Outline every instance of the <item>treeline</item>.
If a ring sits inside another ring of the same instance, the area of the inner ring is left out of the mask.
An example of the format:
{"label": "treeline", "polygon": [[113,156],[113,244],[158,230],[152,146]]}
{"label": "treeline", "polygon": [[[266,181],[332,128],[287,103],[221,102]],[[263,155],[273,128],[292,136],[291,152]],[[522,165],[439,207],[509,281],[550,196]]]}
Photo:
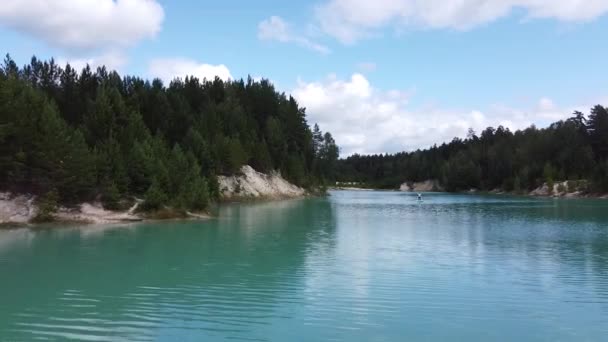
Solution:
{"label": "treeline", "polygon": [[608,109],[599,105],[592,108],[588,116],[576,111],[570,119],[557,122],[544,129],[539,129],[533,126],[524,130],[513,132],[503,127],[485,129],[479,136],[471,129],[466,139],[455,138],[452,142],[433,147],[429,149],[391,155],[351,156],[339,162],[339,181],[363,183],[378,188],[398,188],[403,182],[412,181],[437,180],[447,191],[457,191],[468,190],[472,188],[484,190],[524,191],[533,189],[545,183],[552,184],[556,181],[575,180],[587,180],[589,192],[608,192]]}
{"label": "treeline", "polygon": [[29,65],[19,68],[8,55],[0,69],[0,190],[45,195],[67,205],[101,197],[106,207],[117,207],[121,198],[138,195],[145,199],[145,209],[158,209],[165,205],[186,209],[202,209],[219,194],[216,174],[235,174],[246,163],[261,172],[280,171],[285,178],[300,186],[311,187],[323,184],[334,178],[338,149],[330,133],[323,134],[316,125],[314,132],[307,124],[305,111],[294,99],[276,91],[270,81],[238,80],[225,82],[220,79],[202,80],[192,77],[177,79],[166,86],[159,80],[148,81],[137,77],[124,77],[103,67],[93,70],[88,66],[79,72],[69,65],[59,66],[53,60],[41,61],[34,57]]}

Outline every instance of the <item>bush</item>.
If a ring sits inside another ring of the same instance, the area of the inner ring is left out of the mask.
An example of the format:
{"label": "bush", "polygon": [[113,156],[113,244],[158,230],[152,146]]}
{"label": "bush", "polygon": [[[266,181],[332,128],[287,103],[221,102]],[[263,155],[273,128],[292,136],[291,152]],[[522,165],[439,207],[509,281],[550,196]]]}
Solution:
{"label": "bush", "polygon": [[196,181],[193,185],[193,195],[192,202],[189,209],[198,210],[203,210],[207,208],[209,201],[209,191],[207,182],[204,178]]}
{"label": "bush", "polygon": [[113,182],[106,186],[102,194],[101,199],[104,209],[111,210],[117,210],[121,209],[120,200],[120,193],[115,183]]}
{"label": "bush", "polygon": [[205,178],[201,178],[194,180],[191,184],[187,184],[183,186],[175,202],[176,207],[188,210],[192,210],[199,211],[206,209],[209,202],[209,192],[207,182]]}
{"label": "bush", "polygon": [[142,210],[147,211],[152,211],[161,209],[168,200],[167,196],[162,189],[157,181],[154,181],[147,191],[144,197],[144,201],[141,206]]}
{"label": "bush", "polygon": [[154,211],[153,213],[146,215],[146,217],[150,219],[161,220],[167,220],[180,218],[184,218],[188,217],[185,211],[172,208],[163,207],[163,208]]}
{"label": "bush", "polygon": [[578,182],[576,181],[568,181],[567,184],[567,188],[569,193],[572,193],[578,191]]}
{"label": "bush", "polygon": [[548,189],[550,193],[553,193],[554,186],[554,182],[552,178],[550,177],[549,176],[546,180],[546,182]]}
{"label": "bush", "polygon": [[59,196],[57,190],[51,190],[44,195],[39,197],[37,200],[38,212],[32,221],[40,223],[45,222],[50,222],[54,221],[54,214],[57,213]]}
{"label": "bush", "polygon": [[519,177],[520,176],[516,176],[513,181],[513,191],[517,193],[520,193],[522,189],[521,185],[521,181]]}

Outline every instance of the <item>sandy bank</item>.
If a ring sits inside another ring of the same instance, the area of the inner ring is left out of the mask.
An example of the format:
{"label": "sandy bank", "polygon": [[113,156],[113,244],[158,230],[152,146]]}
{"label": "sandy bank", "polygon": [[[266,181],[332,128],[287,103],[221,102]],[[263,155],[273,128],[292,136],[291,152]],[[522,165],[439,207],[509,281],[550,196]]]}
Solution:
{"label": "sandy bank", "polygon": [[[53,215],[53,221],[60,223],[74,223],[98,225],[111,225],[121,223],[129,223],[145,221],[151,221],[175,219],[194,219],[196,220],[212,218],[207,213],[177,212],[169,208],[165,210],[161,210],[156,213],[141,213],[137,212],[137,208],[143,201],[137,200],[135,204],[127,210],[121,211],[112,211],[104,209],[101,203],[97,202],[89,203],[84,203],[72,208],[60,207]],[[0,225],[8,227],[26,225],[31,223],[35,220],[38,209],[35,204],[35,197],[30,195],[21,195],[13,196],[9,194],[0,193]]]}
{"label": "sandy bank", "polygon": [[[111,211],[103,209],[102,203],[83,203],[78,206],[73,208],[59,207],[56,213],[52,214],[55,220],[61,222],[74,222],[94,224],[109,224],[113,223],[141,221],[143,218],[135,213],[138,206],[141,201],[139,201],[129,209],[124,211]],[[21,225],[30,223],[35,219],[38,212],[35,196],[25,194],[15,195],[8,193],[0,193],[0,224],[5,225]]]}
{"label": "sandy bank", "polygon": [[441,186],[437,180],[427,180],[422,182],[406,182],[401,185],[399,190],[406,192],[440,192],[445,190]]}
{"label": "sandy bank", "polygon": [[34,202],[35,197],[31,195],[15,195],[8,193],[0,192],[0,224],[6,224],[10,223],[21,224],[27,224],[37,215],[37,208]]}
{"label": "sandy bank", "polygon": [[82,203],[79,207],[72,209],[64,208],[60,208],[56,214],[54,215],[56,220],[67,222],[79,222],[93,224],[107,224],[123,222],[134,222],[141,221],[144,219],[135,213],[135,212],[140,203],[141,202],[137,202],[128,211],[113,211],[105,210],[101,204],[102,203]]}
{"label": "sandy bank", "polygon": [[608,199],[608,194],[596,194],[587,192],[588,184],[584,179],[579,181],[571,181],[555,182],[552,188],[546,183],[529,193],[530,196],[539,197],[548,197],[571,198],[591,198]]}
{"label": "sandy bank", "polygon": [[[258,172],[249,166],[244,166],[238,175],[218,177],[222,200],[265,199],[271,200],[280,199],[299,198],[307,195],[307,191],[287,181],[277,172],[269,175]],[[168,208],[157,213],[147,214],[138,213],[137,209],[142,200],[137,200],[135,204],[127,210],[121,211],[112,211],[104,209],[100,202],[84,203],[72,208],[60,207],[53,216],[57,222],[74,222],[90,224],[109,224],[141,221],[145,220],[172,219],[176,218],[185,219],[206,219],[211,216],[203,213],[177,212]],[[34,195],[15,195],[8,193],[0,193],[0,225],[21,225],[30,223],[35,219],[38,212]]]}
{"label": "sandy bank", "polygon": [[269,175],[258,172],[249,166],[243,166],[239,174],[231,176],[219,176],[218,179],[221,196],[223,200],[256,199],[281,199],[302,197],[307,194],[306,190],[288,182],[278,173],[273,173]]}

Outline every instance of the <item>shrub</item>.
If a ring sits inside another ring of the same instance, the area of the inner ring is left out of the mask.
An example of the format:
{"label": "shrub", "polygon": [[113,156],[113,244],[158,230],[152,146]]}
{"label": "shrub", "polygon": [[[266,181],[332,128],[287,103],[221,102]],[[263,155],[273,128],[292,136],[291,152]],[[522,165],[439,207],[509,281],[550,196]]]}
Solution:
{"label": "shrub", "polygon": [[549,193],[553,193],[554,186],[554,182],[552,178],[550,177],[546,179],[546,184],[548,188],[549,192]]}
{"label": "shrub", "polygon": [[102,194],[101,199],[104,209],[111,210],[117,210],[121,209],[120,200],[120,193],[115,183],[113,182],[106,186]]}
{"label": "shrub", "polygon": [[141,206],[142,210],[147,211],[152,211],[161,209],[168,200],[167,195],[165,194],[157,181],[154,181],[147,191],[144,197],[144,201]]}
{"label": "shrub", "polygon": [[37,200],[38,212],[33,221],[38,223],[45,222],[52,222],[54,219],[54,214],[57,212],[59,196],[57,190],[52,190],[41,196]]}
{"label": "shrub", "polygon": [[520,193],[522,189],[521,186],[521,181],[519,177],[520,176],[516,176],[513,181],[513,189],[516,193]]}
{"label": "shrub", "polygon": [[572,193],[578,191],[578,182],[576,181],[568,181],[567,184],[567,189],[569,193]]}

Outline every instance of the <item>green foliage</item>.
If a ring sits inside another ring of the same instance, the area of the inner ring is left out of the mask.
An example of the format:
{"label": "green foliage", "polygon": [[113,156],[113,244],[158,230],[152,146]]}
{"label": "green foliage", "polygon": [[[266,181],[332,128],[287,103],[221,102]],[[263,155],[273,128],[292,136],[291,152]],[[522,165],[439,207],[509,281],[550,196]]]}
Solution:
{"label": "green foliage", "polygon": [[249,164],[255,169],[260,172],[264,172],[264,173],[272,171],[272,159],[266,143],[263,141],[258,143],[253,152]]}
{"label": "green foliage", "polygon": [[244,165],[247,160],[247,156],[245,151],[238,138],[228,138],[225,142],[225,157],[224,161],[225,165],[224,172],[231,174],[236,173]]}
{"label": "green foliage", "polygon": [[198,178],[190,184],[187,188],[183,188],[179,196],[179,203],[177,207],[199,211],[204,210],[207,206],[209,202],[209,195],[208,184],[204,178]]}
{"label": "green foliage", "polygon": [[159,210],[168,202],[168,196],[164,192],[160,185],[157,181],[154,181],[150,187],[145,194],[144,201],[141,206],[142,210],[146,211],[150,211]]}
{"label": "green foliage", "polygon": [[571,193],[578,191],[578,182],[576,181],[567,181],[567,190],[570,194]]}
{"label": "green foliage", "polygon": [[121,197],[120,193],[115,183],[109,182],[104,188],[102,193],[101,200],[104,209],[111,210],[117,210],[121,209],[120,201]]}
{"label": "green foliage", "polygon": [[598,164],[595,170],[594,174],[592,178],[591,191],[599,193],[603,193],[608,191],[608,159]]}
{"label": "green foliage", "polygon": [[462,151],[449,159],[444,168],[444,184],[449,191],[461,191],[479,187],[481,172],[479,168],[466,153]]}
{"label": "green foliage", "polygon": [[48,222],[52,222],[54,219],[54,215],[57,211],[58,207],[59,196],[57,191],[53,189],[38,198],[37,199],[37,203],[38,211],[33,221],[39,223]]}
{"label": "green foliage", "polygon": [[219,185],[218,180],[216,176],[212,174],[211,176],[207,178],[207,186],[210,200],[217,199],[219,199],[220,193]]}
{"label": "green foliage", "polygon": [[543,171],[543,177],[546,184],[549,189],[549,191],[553,191],[554,187],[554,179],[555,171],[551,165],[550,163],[546,163],[544,168]]}
{"label": "green foliage", "polygon": [[575,179],[587,179],[592,181],[589,190],[595,192],[608,192],[608,110],[600,105],[592,109],[588,121],[583,113],[577,112],[568,120],[557,122],[544,129],[538,129],[533,126],[521,131],[512,132],[502,127],[496,129],[489,127],[478,135],[471,131],[466,140],[456,138],[450,142],[424,150],[399,153],[392,155],[372,155],[368,156],[354,155],[338,162],[336,179],[342,182],[355,182],[379,187],[398,188],[401,183],[408,181],[413,182],[438,179],[443,186],[452,191],[466,190],[473,187],[478,187],[483,190],[529,191],[546,183],[552,188],[556,180]]}
{"label": "green foliage", "polygon": [[608,157],[608,109],[597,104],[591,111],[587,124],[590,141],[596,156],[596,160],[606,160]]}
{"label": "green foliage", "polygon": [[522,191],[522,187],[521,180],[519,176],[516,176],[513,181],[513,191],[516,193],[521,193]]}
{"label": "green foliage", "polygon": [[276,91],[269,81],[240,80],[225,82],[219,79],[202,81],[192,77],[175,80],[165,87],[159,79],[150,82],[134,77],[123,77],[102,67],[94,71],[88,66],[79,72],[67,64],[64,69],[52,61],[46,62],[33,58],[30,64],[20,69],[8,55],[0,71],[0,189],[41,194],[56,190],[59,202],[71,204],[101,196],[107,208],[117,208],[121,196],[146,197],[146,205],[151,211],[171,204],[183,209],[202,210],[210,201],[219,198],[216,174],[235,174],[246,163],[260,171],[267,172],[279,171],[298,183],[313,186],[335,178],[338,149],[329,133],[323,134],[316,125],[314,135],[307,123],[305,111],[294,99]]}

